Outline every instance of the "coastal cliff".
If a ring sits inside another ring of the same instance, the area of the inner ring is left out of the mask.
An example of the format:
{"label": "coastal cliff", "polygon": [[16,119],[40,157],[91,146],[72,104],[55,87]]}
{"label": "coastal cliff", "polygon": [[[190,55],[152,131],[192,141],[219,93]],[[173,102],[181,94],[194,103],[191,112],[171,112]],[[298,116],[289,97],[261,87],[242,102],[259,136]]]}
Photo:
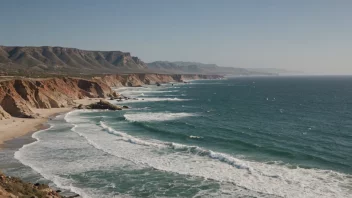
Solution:
{"label": "coastal cliff", "polygon": [[125,75],[104,75],[87,79],[65,77],[61,77],[42,79],[25,78],[8,80],[0,82],[0,119],[6,119],[11,117],[9,116],[24,118],[34,118],[37,116],[32,110],[33,108],[44,109],[69,107],[74,105],[74,100],[86,98],[96,98],[115,97],[119,95],[109,87],[134,86],[141,86],[146,84],[150,84],[174,82],[182,82],[197,79],[216,79],[221,78],[221,76],[215,75],[178,75],[156,74],[129,74]]}
{"label": "coastal cliff", "polygon": [[127,75],[106,75],[92,78],[93,80],[104,83],[111,87],[129,86],[136,87],[144,85],[147,85],[159,83],[180,82],[185,82],[190,80],[209,79],[219,79],[223,77],[220,75],[209,75],[187,74],[181,74],[183,75],[177,74],[129,74]]}
{"label": "coastal cliff", "polygon": [[[58,108],[67,107],[74,104],[72,100],[86,98],[101,98],[113,93],[113,92],[108,85],[89,80],[73,78],[52,78],[50,79],[17,79],[0,82],[0,104],[3,110],[14,117],[31,118],[36,117],[31,108],[41,108],[45,109],[52,108]],[[3,117],[8,117],[5,113]]]}
{"label": "coastal cliff", "polygon": [[0,105],[0,120],[7,119],[11,117]]}

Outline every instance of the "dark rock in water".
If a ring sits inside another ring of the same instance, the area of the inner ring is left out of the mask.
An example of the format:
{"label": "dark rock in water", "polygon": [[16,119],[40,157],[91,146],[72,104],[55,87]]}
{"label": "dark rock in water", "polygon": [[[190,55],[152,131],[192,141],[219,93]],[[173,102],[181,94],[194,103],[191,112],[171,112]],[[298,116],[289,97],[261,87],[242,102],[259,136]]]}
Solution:
{"label": "dark rock in water", "polygon": [[75,195],[67,197],[68,198],[73,198],[81,196],[78,194]]}
{"label": "dark rock in water", "polygon": [[91,104],[86,106],[87,109],[101,109],[116,110],[121,110],[123,109],[119,106],[115,105],[103,100],[100,100],[99,102]]}
{"label": "dark rock in water", "polygon": [[123,107],[122,105],[122,108],[129,109],[129,107],[124,105]]}
{"label": "dark rock in water", "polygon": [[84,109],[84,108],[83,104],[79,104],[77,107],[77,109]]}
{"label": "dark rock in water", "polygon": [[158,86],[160,86],[162,85],[158,82],[156,82],[157,87]]}

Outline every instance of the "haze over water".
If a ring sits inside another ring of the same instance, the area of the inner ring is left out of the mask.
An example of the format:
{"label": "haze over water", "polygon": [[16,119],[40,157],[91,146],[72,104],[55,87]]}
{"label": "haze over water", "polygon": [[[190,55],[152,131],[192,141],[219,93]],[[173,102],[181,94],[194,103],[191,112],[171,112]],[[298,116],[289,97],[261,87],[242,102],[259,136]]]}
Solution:
{"label": "haze over water", "polygon": [[[265,197],[351,197],[352,187],[352,134],[351,108],[352,94],[352,77],[330,77],[247,77],[222,80],[194,81],[189,84],[180,84],[117,89],[122,94],[140,99],[121,102],[133,108],[125,111],[98,111],[78,110],[60,116],[49,122],[52,128],[36,133],[32,136],[39,140],[25,146],[15,153],[15,158],[58,186],[78,193],[85,197],[135,196],[140,197],[204,197],[208,196],[221,197],[238,197],[242,196]],[[7,169],[17,174],[16,170]],[[36,179],[35,173],[32,179]]]}

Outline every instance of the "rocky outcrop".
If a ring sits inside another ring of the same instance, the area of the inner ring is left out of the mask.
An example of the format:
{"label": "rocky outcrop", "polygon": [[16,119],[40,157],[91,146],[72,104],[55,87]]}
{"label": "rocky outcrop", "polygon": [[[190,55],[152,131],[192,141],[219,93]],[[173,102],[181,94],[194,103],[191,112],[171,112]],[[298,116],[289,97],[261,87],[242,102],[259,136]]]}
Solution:
{"label": "rocky outcrop", "polygon": [[6,197],[13,198],[26,197],[55,198],[63,198],[58,192],[50,188],[48,185],[42,184],[37,183],[37,184],[28,183],[23,181],[18,178],[5,176],[4,174],[0,173],[0,197]]}
{"label": "rocky outcrop", "polygon": [[0,120],[8,119],[11,118],[10,114],[8,114],[0,105]]}
{"label": "rocky outcrop", "polygon": [[98,109],[115,110],[122,110],[122,107],[115,105],[103,100],[98,101],[100,102],[90,104],[85,107],[87,109]]}

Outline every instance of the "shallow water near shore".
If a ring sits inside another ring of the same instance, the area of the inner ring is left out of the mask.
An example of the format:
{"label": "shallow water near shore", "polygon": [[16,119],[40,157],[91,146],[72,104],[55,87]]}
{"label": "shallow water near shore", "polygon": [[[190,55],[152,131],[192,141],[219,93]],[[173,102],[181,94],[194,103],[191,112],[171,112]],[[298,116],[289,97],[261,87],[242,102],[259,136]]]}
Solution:
{"label": "shallow water near shore", "polygon": [[32,137],[37,140],[11,152],[16,157],[11,159],[16,163],[20,162],[27,166],[19,165],[21,170],[5,168],[8,172],[23,172],[28,179],[43,177],[57,186],[77,193],[85,197],[248,197],[351,197],[352,189],[352,109],[351,105],[352,97],[352,77],[248,77],[223,80],[193,81],[188,84],[180,84],[134,88],[125,88],[116,90],[127,96],[140,98],[136,100],[118,102],[133,108],[122,111],[99,111],[77,110],[57,117],[49,122],[50,128],[34,133]]}

